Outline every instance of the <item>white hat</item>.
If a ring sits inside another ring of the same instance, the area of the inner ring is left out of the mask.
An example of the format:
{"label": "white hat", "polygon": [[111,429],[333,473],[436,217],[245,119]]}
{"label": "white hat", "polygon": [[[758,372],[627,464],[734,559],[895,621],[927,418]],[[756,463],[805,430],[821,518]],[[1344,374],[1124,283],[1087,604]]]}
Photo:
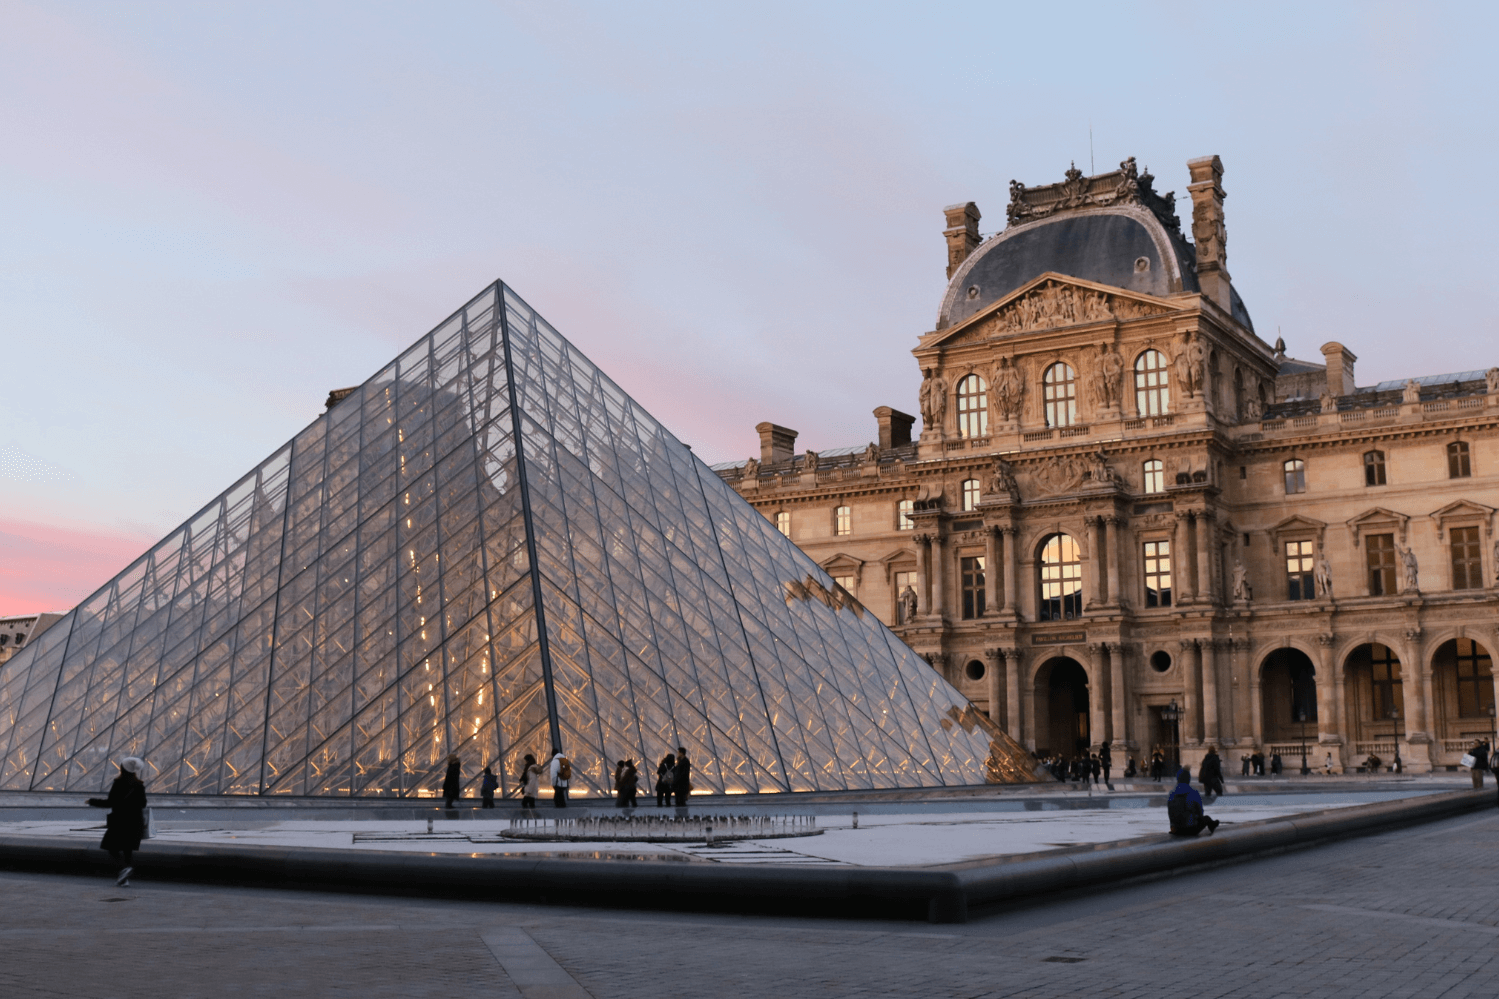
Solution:
{"label": "white hat", "polygon": [[138,776],[143,772],[145,765],[143,759],[132,756],[124,758],[120,763],[121,768]]}

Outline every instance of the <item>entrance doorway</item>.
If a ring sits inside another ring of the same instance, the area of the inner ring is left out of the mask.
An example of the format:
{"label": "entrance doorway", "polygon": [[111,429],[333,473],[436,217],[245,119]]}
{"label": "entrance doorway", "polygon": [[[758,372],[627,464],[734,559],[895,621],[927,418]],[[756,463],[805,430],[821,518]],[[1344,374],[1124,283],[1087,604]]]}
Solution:
{"label": "entrance doorway", "polygon": [[1047,741],[1051,751],[1070,758],[1087,753],[1091,743],[1088,676],[1085,670],[1077,661],[1067,657],[1057,657],[1044,664],[1042,670],[1046,701]]}
{"label": "entrance doorway", "polygon": [[1149,749],[1141,766],[1148,771],[1151,755],[1158,750],[1162,754],[1166,776],[1172,777],[1180,766],[1180,708],[1174,708],[1175,717],[1168,721],[1163,716],[1163,711],[1167,711],[1168,705],[1154,705],[1149,708]]}
{"label": "entrance doorway", "polygon": [[[1305,653],[1295,648],[1283,647],[1270,653],[1263,662],[1261,669],[1263,740],[1266,744],[1279,744],[1286,749],[1293,743],[1315,749],[1318,737],[1317,682],[1315,666]],[[1287,758],[1284,763],[1289,767],[1292,762]],[[1298,751],[1297,762],[1303,755]]]}

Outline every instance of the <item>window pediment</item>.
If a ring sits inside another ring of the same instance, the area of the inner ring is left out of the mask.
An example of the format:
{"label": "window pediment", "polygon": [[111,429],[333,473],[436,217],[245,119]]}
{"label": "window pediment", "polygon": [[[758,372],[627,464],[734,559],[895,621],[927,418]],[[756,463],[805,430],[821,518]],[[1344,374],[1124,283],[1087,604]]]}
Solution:
{"label": "window pediment", "polygon": [[1324,540],[1327,523],[1300,515],[1295,515],[1284,520],[1270,528],[1269,533],[1278,542],[1283,538],[1296,538],[1315,537],[1320,547]]}
{"label": "window pediment", "polygon": [[1407,540],[1409,516],[1381,507],[1376,507],[1345,522],[1350,531],[1354,548],[1359,548],[1362,535],[1374,533],[1397,533],[1399,543],[1405,544]]}
{"label": "window pediment", "polygon": [[834,576],[850,574],[857,574],[865,564],[864,560],[858,559],[845,553],[839,553],[819,563],[822,568],[830,575]]}
{"label": "window pediment", "polygon": [[1449,504],[1427,515],[1436,525],[1438,540],[1445,540],[1445,530],[1450,526],[1469,526],[1482,524],[1486,537],[1492,537],[1494,508],[1468,500],[1462,499]]}

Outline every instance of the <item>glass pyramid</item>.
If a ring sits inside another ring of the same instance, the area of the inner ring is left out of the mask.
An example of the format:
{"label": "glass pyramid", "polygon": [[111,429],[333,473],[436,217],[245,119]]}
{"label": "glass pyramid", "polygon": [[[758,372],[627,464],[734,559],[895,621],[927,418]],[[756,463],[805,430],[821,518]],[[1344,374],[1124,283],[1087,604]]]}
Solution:
{"label": "glass pyramid", "polygon": [[470,792],[487,762],[512,792],[522,755],[563,748],[574,762],[574,795],[608,795],[616,759],[652,761],[682,745],[694,761],[695,790],[728,793],[938,786],[1034,780],[1028,756],[503,284],[494,284],[322,416],[0,668],[0,789],[100,791],[125,755],[144,757],[153,793],[409,796],[436,793],[449,752],[461,756]]}

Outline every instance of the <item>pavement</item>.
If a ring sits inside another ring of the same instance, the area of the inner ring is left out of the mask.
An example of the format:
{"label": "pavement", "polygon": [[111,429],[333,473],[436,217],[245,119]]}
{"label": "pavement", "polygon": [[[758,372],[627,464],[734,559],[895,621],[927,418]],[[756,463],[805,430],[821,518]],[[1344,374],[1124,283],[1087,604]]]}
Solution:
{"label": "pavement", "polygon": [[1059,897],[949,925],[600,910],[462,901],[440,901],[151,882],[144,873],[124,889],[97,878],[0,872],[0,996],[91,999],[244,996],[475,997],[682,999],[717,995],[739,999],[863,996],[1129,999],[1175,995],[1264,999],[1494,996],[1499,953],[1499,811],[1484,812],[1138,885]]}

